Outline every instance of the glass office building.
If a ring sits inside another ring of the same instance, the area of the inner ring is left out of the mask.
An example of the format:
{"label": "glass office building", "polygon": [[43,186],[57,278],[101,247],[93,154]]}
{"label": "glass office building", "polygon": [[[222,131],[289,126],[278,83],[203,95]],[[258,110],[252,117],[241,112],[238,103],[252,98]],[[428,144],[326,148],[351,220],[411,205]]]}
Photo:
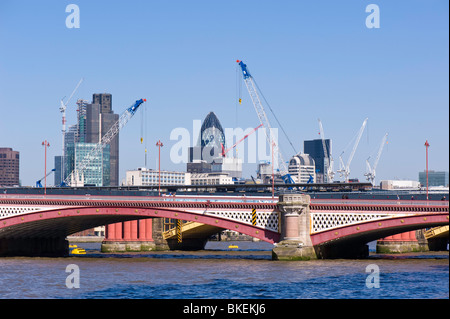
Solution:
{"label": "glass office building", "polygon": [[[110,186],[110,146],[106,145],[102,152],[99,152],[89,163],[89,164],[83,172],[85,186]],[[89,153],[98,144],[94,143],[75,143],[75,150],[74,163],[76,166],[80,165],[83,160]]]}
{"label": "glass office building", "polygon": [[[329,182],[327,179],[326,173],[328,169],[328,158],[326,158],[324,152],[323,143],[321,139],[317,139],[313,140],[304,140],[304,153],[310,155],[313,159],[315,163],[315,167],[317,175],[318,181],[316,182]],[[332,149],[332,144],[330,139],[325,139],[325,144],[327,149],[327,153],[331,155]]]}
{"label": "glass office building", "polygon": [[[428,173],[428,185],[431,186],[442,186],[449,187],[449,172],[447,171],[439,171],[429,170]],[[419,172],[419,180],[420,184],[424,187],[427,185],[426,182],[426,171],[422,171],[424,172]]]}
{"label": "glass office building", "polygon": [[[55,185],[60,185],[62,181],[68,177],[75,168],[75,162],[80,163],[82,159],[102,138],[120,117],[112,111],[112,94],[104,93],[102,94],[93,94],[92,104],[80,98],[77,102],[77,124],[69,126],[64,138],[64,157],[59,158],[55,156]],[[104,149],[103,153],[96,157],[89,167],[87,172],[84,172],[85,178],[83,182],[89,185],[106,186],[118,186],[119,152],[119,140],[118,133],[108,146]],[[95,165],[101,165],[96,168]]]}

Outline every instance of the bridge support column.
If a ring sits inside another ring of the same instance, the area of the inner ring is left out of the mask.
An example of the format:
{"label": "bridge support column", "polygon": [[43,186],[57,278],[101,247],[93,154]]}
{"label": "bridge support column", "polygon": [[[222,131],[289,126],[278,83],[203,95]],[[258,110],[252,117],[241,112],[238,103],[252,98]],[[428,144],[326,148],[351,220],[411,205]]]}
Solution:
{"label": "bridge support column", "polygon": [[385,254],[394,253],[404,253],[413,252],[428,251],[427,243],[422,231],[418,230],[419,231],[411,231],[398,234],[380,239],[377,241],[376,250],[377,253]]}
{"label": "bridge support column", "polygon": [[134,220],[107,225],[105,238],[101,246],[101,251],[109,253],[114,252],[133,252],[150,251],[155,250],[155,243],[152,237],[152,218],[148,219]]}
{"label": "bridge support column", "polygon": [[309,208],[310,200],[310,196],[302,194],[281,194],[279,197],[279,201],[278,206],[281,213],[281,240],[272,251],[272,258],[275,260],[307,260],[317,258],[316,253],[311,241],[310,234],[310,213]]}
{"label": "bridge support column", "polygon": [[64,238],[4,238],[0,240],[0,256],[15,256],[38,257],[61,257],[69,255],[69,242]]}

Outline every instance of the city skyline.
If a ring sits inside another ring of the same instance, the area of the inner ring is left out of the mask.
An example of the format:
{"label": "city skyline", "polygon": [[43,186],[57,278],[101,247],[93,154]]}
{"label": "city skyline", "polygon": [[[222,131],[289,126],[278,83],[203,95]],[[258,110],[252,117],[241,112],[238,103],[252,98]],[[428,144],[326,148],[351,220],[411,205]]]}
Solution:
{"label": "city skyline", "polygon": [[[89,99],[95,93],[111,93],[114,97],[113,112],[120,114],[137,99],[146,98],[147,132],[141,145],[141,111],[120,132],[120,153],[119,184],[125,177],[125,171],[144,166],[144,148],[148,148],[148,168],[157,168],[158,150],[154,143],[163,141],[161,169],[185,171],[185,164],[172,164],[169,149],[178,141],[169,139],[172,129],[183,127],[192,132],[193,121],[203,119],[212,110],[224,127],[255,128],[259,123],[245,87],[241,87],[242,106],[238,102],[239,75],[235,60],[243,59],[293,142],[296,151],[303,151],[303,141],[320,138],[317,118],[322,120],[326,138],[332,140],[335,169],[341,152],[347,148],[365,118],[369,120],[351,167],[351,177],[365,181],[365,159],[374,158],[384,133],[390,133],[377,170],[377,179],[418,179],[418,173],[425,169],[425,140],[429,142],[429,170],[449,171],[448,56],[448,2],[374,1],[380,8],[380,29],[368,29],[365,24],[367,2],[355,1],[340,3],[325,1],[314,3],[287,1],[275,4],[268,1],[231,1],[205,4],[202,0],[187,4],[176,0],[172,5],[136,1],[123,5],[102,1],[95,2],[77,1],[81,16],[79,29],[70,29],[65,26],[67,2],[48,1],[41,3],[26,1],[5,1],[0,4],[0,42],[5,49],[0,52],[0,111],[0,147],[8,147],[20,152],[20,178],[23,186],[33,186],[44,174],[44,151],[40,143],[48,139],[47,169],[52,169],[53,157],[61,154],[61,117],[58,101],[71,93],[80,78],[85,79],[67,107],[67,125],[76,123],[76,99]],[[295,154],[280,132],[280,145],[287,161]],[[243,176],[248,177],[257,169],[256,164],[243,164]]]}

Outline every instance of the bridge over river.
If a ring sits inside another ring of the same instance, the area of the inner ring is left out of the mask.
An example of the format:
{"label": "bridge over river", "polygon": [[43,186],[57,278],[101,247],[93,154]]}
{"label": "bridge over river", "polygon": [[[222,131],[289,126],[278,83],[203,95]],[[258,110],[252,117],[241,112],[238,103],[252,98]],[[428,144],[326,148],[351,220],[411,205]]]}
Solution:
{"label": "bridge over river", "polygon": [[311,199],[309,195],[290,193],[273,198],[269,196],[156,196],[35,195],[7,194],[0,195],[0,255],[52,256],[68,254],[67,236],[80,231],[102,225],[107,225],[106,245],[122,245],[128,243],[138,243],[154,249],[163,244],[173,249],[200,249],[210,234],[201,238],[189,238],[164,240],[161,226],[164,219],[182,220],[209,226],[209,233],[227,229],[236,231],[276,245],[273,251],[274,259],[365,257],[368,253],[367,243],[376,239],[412,230],[449,225],[449,201],[389,200]]}

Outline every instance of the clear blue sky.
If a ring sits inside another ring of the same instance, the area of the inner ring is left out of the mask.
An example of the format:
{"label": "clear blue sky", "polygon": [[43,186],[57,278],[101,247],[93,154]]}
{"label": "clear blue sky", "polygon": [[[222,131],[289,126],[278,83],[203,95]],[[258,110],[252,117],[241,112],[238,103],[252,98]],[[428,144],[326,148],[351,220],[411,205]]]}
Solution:
{"label": "clear blue sky", "polygon": [[[303,150],[303,140],[319,138],[318,117],[323,121],[326,137],[333,140],[333,154],[336,159],[356,133],[367,116],[369,123],[351,166],[352,176],[364,180],[365,160],[370,155],[374,156],[384,133],[389,132],[389,143],[385,148],[377,170],[377,179],[418,179],[418,172],[425,169],[425,140],[429,140],[429,169],[449,170],[449,4],[447,0],[413,1],[350,0],[346,1],[263,1],[259,0],[223,1],[39,1],[1,0],[0,8],[0,147],[11,147],[21,153],[20,179],[23,185],[32,185],[43,175],[44,161],[43,139],[50,141],[48,167],[53,168],[53,156],[61,154],[61,117],[58,100],[69,95],[81,77],[85,80],[67,109],[68,124],[74,124],[76,98],[91,100],[93,93],[107,92],[113,94],[113,109],[119,114],[137,99],[147,97],[148,123],[149,167],[156,167],[157,152],[156,141],[161,138],[165,145],[162,150],[163,169],[185,170],[185,164],[175,165],[169,159],[170,148],[177,141],[169,141],[170,132],[177,127],[192,128],[192,119],[202,119],[213,110],[224,127],[256,127],[259,123],[246,91],[242,93],[243,105],[236,107],[236,59],[244,60],[298,150]],[[127,170],[144,165],[144,149],[140,142],[141,114],[137,114],[120,133],[120,177]],[[66,29],[66,5],[76,3],[80,9],[80,29]],[[380,9],[380,29],[366,29],[366,5],[376,3]],[[286,159],[294,152],[284,139],[280,140]],[[245,167],[246,175],[254,174],[256,166]]]}

